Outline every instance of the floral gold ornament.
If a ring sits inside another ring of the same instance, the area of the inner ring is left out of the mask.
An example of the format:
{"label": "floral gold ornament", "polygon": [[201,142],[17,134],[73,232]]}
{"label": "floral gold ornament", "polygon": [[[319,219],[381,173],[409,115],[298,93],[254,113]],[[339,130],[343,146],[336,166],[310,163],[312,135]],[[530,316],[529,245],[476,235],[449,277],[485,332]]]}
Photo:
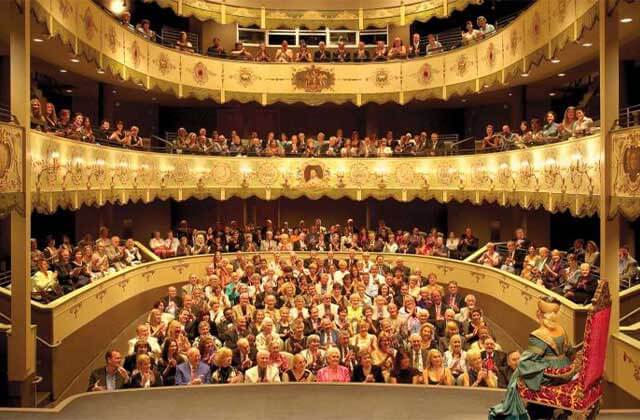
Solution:
{"label": "floral gold ornament", "polygon": [[209,78],[209,75],[207,67],[203,62],[197,62],[193,69],[193,78],[198,84],[203,85],[207,83]]}
{"label": "floral gold ornament", "polygon": [[567,0],[556,0],[557,7],[557,11],[560,22],[564,22],[567,15]]}
{"label": "floral gold ornament", "polygon": [[519,31],[515,28],[511,32],[509,42],[511,56],[515,56],[517,54],[521,41],[521,37]]}
{"label": "floral gold ornament", "polygon": [[94,18],[90,8],[88,6],[84,12],[82,16],[82,20],[84,27],[85,33],[89,41],[93,40],[94,37],[98,29]]}
{"label": "floral gold ornament", "polygon": [[212,167],[211,172],[211,176],[213,180],[216,184],[225,185],[229,184],[233,177],[233,172],[231,168],[227,163],[222,162]]}
{"label": "floral gold ornament", "polygon": [[275,184],[277,181],[279,176],[279,172],[276,166],[271,162],[267,161],[259,165],[256,171],[256,177],[263,185],[268,187]]}
{"label": "floral gold ornament", "polygon": [[532,23],[532,30],[534,38],[534,40],[538,41],[541,35],[542,29],[542,22],[540,14],[537,10],[534,13]]}
{"label": "floral gold ornament", "polygon": [[456,69],[455,67],[456,72],[459,77],[463,77],[466,73],[468,69],[468,64],[469,64],[467,55],[465,54],[461,54],[458,58],[456,64]]}
{"label": "floral gold ornament", "polygon": [[66,19],[68,18],[72,15],[74,10],[73,6],[69,0],[58,0],[58,8],[61,16]]}
{"label": "floral gold ornament", "polygon": [[630,364],[633,368],[633,378],[634,378],[636,382],[640,382],[640,363],[635,361],[634,359],[625,352],[623,354],[623,361]]}
{"label": "floral gold ornament", "polygon": [[390,82],[390,78],[388,70],[382,68],[377,70],[376,70],[374,78],[375,83],[379,88],[383,88],[387,86]]}
{"label": "floral gold ornament", "polygon": [[367,183],[370,176],[369,167],[365,163],[359,162],[355,162],[350,168],[348,176],[350,182],[357,186],[361,186]]}
{"label": "floral gold ornament", "polygon": [[253,84],[254,76],[255,78],[253,71],[249,68],[244,67],[239,69],[238,74],[238,79],[240,83],[243,87],[247,87]]}
{"label": "floral gold ornament", "polygon": [[172,72],[176,67],[172,62],[168,54],[164,52],[160,52],[157,58],[152,61],[157,67],[160,74],[165,76]]}
{"label": "floral gold ornament", "polygon": [[335,83],[335,77],[333,69],[327,70],[321,69],[313,65],[301,70],[293,70],[292,79],[292,83],[295,89],[300,89],[310,93],[319,93],[325,90],[331,89]]}
{"label": "floral gold ornament", "polygon": [[105,32],[105,38],[107,42],[106,43],[108,47],[112,54],[114,54],[117,52],[118,44],[116,31],[114,26],[113,25],[109,25],[109,29]]}
{"label": "floral gold ornament", "polygon": [[14,133],[11,129],[4,127],[0,127],[0,192],[10,191],[17,187],[17,180],[12,177],[13,172],[17,171],[17,156],[15,148],[15,144],[22,144],[22,137],[17,130]]}

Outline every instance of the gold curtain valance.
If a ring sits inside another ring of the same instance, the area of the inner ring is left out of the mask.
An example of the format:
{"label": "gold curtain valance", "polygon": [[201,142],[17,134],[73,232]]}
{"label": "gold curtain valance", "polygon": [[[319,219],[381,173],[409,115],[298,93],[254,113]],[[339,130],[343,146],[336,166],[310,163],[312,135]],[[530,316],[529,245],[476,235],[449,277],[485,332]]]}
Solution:
{"label": "gold curtain valance", "polygon": [[381,200],[391,198],[401,201],[434,199],[442,203],[455,201],[480,205],[484,202],[527,208],[543,208],[552,212],[568,210],[576,216],[592,215],[597,211],[599,188],[599,149],[600,139],[598,135],[524,150],[464,156],[400,158],[243,158],[168,154],[136,151],[93,145],[60,138],[31,130],[33,169],[33,204],[38,212],[51,212],[60,207],[74,209],[84,205],[103,205],[107,202],[125,204],[130,201],[150,202],[157,198],[181,200],[210,197],[220,200],[236,197],[246,198],[253,196],[268,200],[284,197],[295,199],[302,196],[314,199],[325,197],[336,199],[344,197],[359,201],[371,197]]}
{"label": "gold curtain valance", "polygon": [[275,8],[241,7],[214,0],[143,0],[148,3],[154,2],[165,8],[170,8],[178,15],[188,17],[194,17],[202,21],[211,20],[221,23],[236,23],[243,26],[257,25],[261,28],[272,29],[284,27],[292,28],[302,26],[312,29],[323,27],[357,29],[361,30],[371,26],[380,27],[393,24],[398,25],[410,24],[416,20],[425,21],[433,17],[446,17],[456,10],[463,10],[469,5],[480,4],[483,0],[439,0],[398,2],[395,6],[372,8],[358,8],[335,10],[324,9],[312,10],[299,10],[288,8]]}
{"label": "gold curtain valance", "polygon": [[34,11],[40,21],[46,22],[52,34],[57,35],[77,53],[95,61],[102,68],[108,68],[115,75],[138,82],[148,89],[155,88],[176,93],[178,97],[191,96],[202,99],[209,98],[221,102],[232,100],[243,102],[255,101],[265,105],[278,102],[311,104],[352,102],[358,105],[369,102],[396,102],[403,104],[413,99],[447,99],[452,96],[479,91],[484,84],[506,83],[519,73],[527,71],[544,56],[550,57],[570,40],[574,40],[595,21],[595,0],[538,1],[508,26],[494,36],[476,44],[438,55],[412,60],[352,64],[298,63],[292,64],[260,63],[225,60],[180,52],[149,41],[125,28],[90,0],[33,0]]}

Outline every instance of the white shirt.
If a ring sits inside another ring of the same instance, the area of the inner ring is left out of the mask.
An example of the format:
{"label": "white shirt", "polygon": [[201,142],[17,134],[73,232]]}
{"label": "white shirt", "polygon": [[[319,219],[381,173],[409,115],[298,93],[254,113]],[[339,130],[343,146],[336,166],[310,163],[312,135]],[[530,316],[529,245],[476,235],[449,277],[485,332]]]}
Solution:
{"label": "white shirt", "polygon": [[[279,371],[276,367],[270,365],[265,368],[265,374],[263,382],[271,383],[276,382],[280,382]],[[260,369],[257,365],[245,371],[245,383],[260,383]]]}

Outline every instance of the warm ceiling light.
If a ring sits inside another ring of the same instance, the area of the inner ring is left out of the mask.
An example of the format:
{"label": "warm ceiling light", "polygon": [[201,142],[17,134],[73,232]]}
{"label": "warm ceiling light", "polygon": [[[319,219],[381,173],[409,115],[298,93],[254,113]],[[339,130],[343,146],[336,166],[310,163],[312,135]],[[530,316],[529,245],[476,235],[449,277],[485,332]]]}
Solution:
{"label": "warm ceiling light", "polygon": [[113,94],[117,94],[117,90],[113,90],[112,92]]}
{"label": "warm ceiling light", "polygon": [[550,60],[552,62],[550,63],[556,64],[560,63],[560,59],[556,58],[554,58]]}
{"label": "warm ceiling light", "polygon": [[485,88],[489,88],[489,85],[488,84],[484,84],[483,87],[483,88],[487,89]]}
{"label": "warm ceiling light", "polygon": [[590,47],[594,45],[590,42],[586,42],[581,44],[583,45],[581,46],[586,47]]}
{"label": "warm ceiling light", "polygon": [[65,92],[68,93],[72,93],[72,89],[66,89]]}
{"label": "warm ceiling light", "polygon": [[529,73],[523,73],[522,72],[521,77],[528,77],[529,75]]}
{"label": "warm ceiling light", "polygon": [[564,77],[567,75],[564,73],[560,73],[559,72],[558,77]]}
{"label": "warm ceiling light", "polygon": [[32,39],[34,40],[32,41],[39,43],[43,42],[45,41],[41,38],[37,37]]}
{"label": "warm ceiling light", "polygon": [[125,5],[123,0],[111,0],[109,7],[109,8],[114,14],[119,15],[125,11]]}
{"label": "warm ceiling light", "polygon": [[513,95],[512,92],[509,92],[508,95],[509,96],[511,97]]}
{"label": "warm ceiling light", "polygon": [[69,60],[74,63],[79,63],[80,61],[80,59],[76,57],[74,57]]}
{"label": "warm ceiling light", "polygon": [[467,99],[464,99],[464,98],[460,101],[464,103],[467,102]]}
{"label": "warm ceiling light", "polygon": [[622,23],[630,23],[634,20],[631,18],[627,17],[625,18],[621,18],[620,21]]}
{"label": "warm ceiling light", "polygon": [[549,96],[556,96],[556,93],[555,92],[551,92],[550,91]]}
{"label": "warm ceiling light", "polygon": [[98,68],[97,71],[98,74],[104,74],[105,72],[102,68]]}
{"label": "warm ceiling light", "polygon": [[67,70],[65,69],[60,69],[59,71],[62,73],[67,73]]}
{"label": "warm ceiling light", "polygon": [[156,101],[158,99],[156,97],[152,97],[151,99],[152,101]]}

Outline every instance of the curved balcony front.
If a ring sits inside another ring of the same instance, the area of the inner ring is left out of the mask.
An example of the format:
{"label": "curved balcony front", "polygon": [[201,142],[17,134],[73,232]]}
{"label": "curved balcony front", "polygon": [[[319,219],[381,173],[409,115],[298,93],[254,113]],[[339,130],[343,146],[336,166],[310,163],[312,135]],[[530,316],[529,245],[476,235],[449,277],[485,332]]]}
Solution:
{"label": "curved balcony front", "polygon": [[294,199],[303,196],[313,199],[324,197],[336,199],[344,197],[359,201],[371,197],[378,200],[393,198],[399,201],[427,200],[468,202],[479,205],[485,202],[525,208],[543,208],[551,212],[569,210],[575,216],[593,215],[598,208],[600,135],[596,135],[520,150],[470,155],[431,157],[381,158],[297,158],[237,157],[185,155],[138,151],[84,143],[31,130],[29,134],[31,146],[33,203],[36,211],[51,212],[59,208],[76,209],[83,205],[103,205],[107,202],[125,204],[130,201],[148,202],[158,199],[214,198],[221,201],[232,197],[256,197],[267,200],[285,197]]}
{"label": "curved balcony front", "polygon": [[457,10],[463,10],[469,5],[483,3],[479,0],[441,0],[419,1],[378,0],[365,2],[324,1],[322,5],[309,6],[308,2],[300,1],[274,2],[266,1],[170,0],[143,0],[147,2],[154,2],[163,7],[172,9],[177,15],[196,18],[200,20],[213,20],[220,23],[235,23],[245,26],[255,25],[261,28],[273,28],[303,26],[313,30],[322,27],[344,27],[350,29],[363,29],[370,26],[381,27],[392,24],[399,25],[407,25],[417,20],[424,21],[434,17],[444,18]]}
{"label": "curved balcony front", "polygon": [[[181,52],[151,42],[122,26],[110,15],[88,0],[32,0],[34,12],[38,20],[46,23],[49,33],[60,37],[77,55],[81,55],[122,79],[134,81],[144,88],[171,91],[180,97],[210,98],[218,102],[236,101],[245,102],[254,101],[264,105],[278,102],[316,104],[328,102],[340,103],[351,102],[357,105],[372,102],[381,103],[391,101],[404,104],[412,100],[443,99],[510,83],[521,83],[527,79],[519,77],[533,66],[553,57],[568,44],[579,39],[584,30],[593,26],[597,13],[595,0],[569,0],[565,1],[539,0],[510,24],[495,35],[473,45],[418,59],[381,62],[336,64],[318,63],[260,63],[218,59]],[[576,64],[592,53],[585,50],[567,57],[565,62]],[[54,61],[61,58],[34,46],[34,51]]]}

